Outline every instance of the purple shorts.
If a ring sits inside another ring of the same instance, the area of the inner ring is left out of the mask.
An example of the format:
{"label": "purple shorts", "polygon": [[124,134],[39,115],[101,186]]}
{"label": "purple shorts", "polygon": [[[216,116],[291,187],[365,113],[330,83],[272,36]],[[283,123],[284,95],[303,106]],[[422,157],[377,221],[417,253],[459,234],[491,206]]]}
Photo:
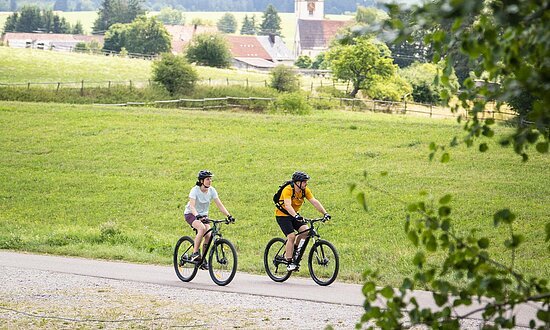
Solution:
{"label": "purple shorts", "polygon": [[[185,219],[188,224],[192,227],[192,223],[196,220],[197,220],[195,216],[191,213],[187,213],[189,214],[184,214]],[[205,219],[201,221],[204,223],[207,224],[211,221],[209,221]]]}

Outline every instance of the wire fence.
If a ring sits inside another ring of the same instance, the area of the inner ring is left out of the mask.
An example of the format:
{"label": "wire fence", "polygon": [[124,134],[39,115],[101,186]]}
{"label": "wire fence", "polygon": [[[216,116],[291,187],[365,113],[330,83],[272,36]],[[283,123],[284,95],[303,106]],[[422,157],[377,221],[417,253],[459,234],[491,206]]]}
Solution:
{"label": "wire fence", "polygon": [[[469,117],[468,112],[452,112],[450,108],[427,104],[405,101],[401,102],[377,100],[368,100],[352,98],[321,97],[315,96],[309,96],[307,101],[315,106],[315,101],[328,101],[331,107],[345,110],[407,115],[414,115],[432,118],[457,118],[458,116]],[[230,109],[261,110],[270,107],[278,108],[276,98],[242,97],[225,96],[227,97],[194,99],[180,99],[144,102],[130,102],[115,104],[94,104],[97,106],[141,106],[174,107],[181,109],[198,110],[221,109]],[[505,111],[487,110],[477,114],[479,119],[493,119],[496,121],[508,121],[517,117],[516,113]]]}

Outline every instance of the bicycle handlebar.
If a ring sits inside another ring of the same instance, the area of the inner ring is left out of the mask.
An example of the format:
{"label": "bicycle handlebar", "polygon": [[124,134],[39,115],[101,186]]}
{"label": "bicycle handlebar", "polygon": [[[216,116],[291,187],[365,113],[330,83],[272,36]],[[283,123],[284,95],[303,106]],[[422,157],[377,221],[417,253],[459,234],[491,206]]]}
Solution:
{"label": "bicycle handlebar", "polygon": [[217,220],[208,218],[204,219],[206,220],[213,223],[221,223],[230,224],[235,222],[231,222],[227,219]]}

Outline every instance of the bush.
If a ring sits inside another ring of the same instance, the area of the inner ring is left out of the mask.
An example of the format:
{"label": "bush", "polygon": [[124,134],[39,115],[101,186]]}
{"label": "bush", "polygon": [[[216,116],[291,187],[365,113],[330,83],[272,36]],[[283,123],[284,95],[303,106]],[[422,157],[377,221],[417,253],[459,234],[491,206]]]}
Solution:
{"label": "bush", "polygon": [[305,69],[310,68],[312,64],[312,60],[309,56],[305,55],[301,55],[296,59],[295,64],[297,67]]}
{"label": "bush", "polygon": [[186,56],[189,62],[201,65],[222,68],[231,66],[231,59],[232,59],[228,44],[224,36],[218,33],[201,33],[194,36],[190,45],[187,47]]}
{"label": "bush", "polygon": [[298,92],[292,93],[284,93],[280,94],[277,100],[272,104],[270,108],[271,112],[280,112],[288,114],[301,115],[305,115],[311,113],[312,109],[306,98],[303,94]]}
{"label": "bush", "polygon": [[279,65],[270,72],[271,79],[270,86],[278,91],[283,92],[294,92],[299,90],[299,80],[295,72],[289,67],[283,65]]}
{"label": "bush", "polygon": [[367,95],[372,99],[388,101],[401,101],[405,95],[409,94],[413,91],[412,87],[405,79],[398,75],[394,75],[390,77],[382,79],[376,79],[370,87],[366,91]]}
{"label": "bush", "polygon": [[198,78],[198,74],[196,71],[183,57],[174,55],[170,53],[165,53],[160,60],[158,60],[153,63],[153,80],[160,83],[162,85],[173,95],[177,92],[183,90],[188,91],[192,91]]}
{"label": "bush", "polygon": [[[438,103],[441,101],[440,94],[442,88],[434,83],[435,77],[436,79],[438,69],[437,65],[429,63],[419,63],[417,62],[404,69],[400,70],[401,74],[412,86],[412,94],[414,102],[427,103]],[[458,88],[458,81],[455,75],[453,74],[453,82]]]}

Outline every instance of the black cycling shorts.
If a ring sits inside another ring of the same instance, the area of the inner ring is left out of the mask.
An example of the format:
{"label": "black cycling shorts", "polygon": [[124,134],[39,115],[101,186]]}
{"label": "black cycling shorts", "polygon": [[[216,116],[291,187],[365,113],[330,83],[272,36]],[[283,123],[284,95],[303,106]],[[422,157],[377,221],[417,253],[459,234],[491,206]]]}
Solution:
{"label": "black cycling shorts", "polygon": [[295,219],[294,217],[290,216],[276,216],[276,219],[279,225],[285,236],[288,236],[289,234],[294,232],[294,230],[299,231],[299,228],[305,224]]}

